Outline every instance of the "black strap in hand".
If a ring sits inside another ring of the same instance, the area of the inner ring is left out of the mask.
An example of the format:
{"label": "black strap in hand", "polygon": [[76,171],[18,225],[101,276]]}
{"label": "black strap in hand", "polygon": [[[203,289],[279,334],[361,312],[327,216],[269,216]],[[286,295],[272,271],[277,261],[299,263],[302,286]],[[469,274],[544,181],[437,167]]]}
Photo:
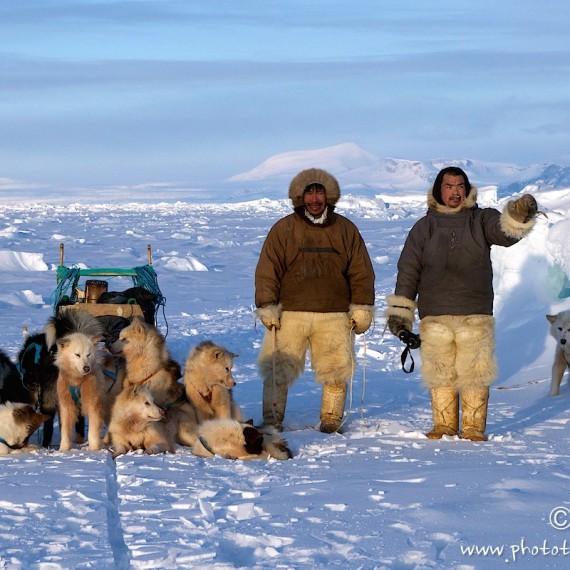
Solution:
{"label": "black strap in hand", "polygon": [[[401,362],[403,371],[408,374],[413,372],[414,370],[415,365],[413,357],[411,351],[410,344],[408,343],[407,342],[406,347],[402,353],[401,358]],[[406,369],[406,368],[405,364],[408,357],[409,356],[411,363],[409,369]]]}

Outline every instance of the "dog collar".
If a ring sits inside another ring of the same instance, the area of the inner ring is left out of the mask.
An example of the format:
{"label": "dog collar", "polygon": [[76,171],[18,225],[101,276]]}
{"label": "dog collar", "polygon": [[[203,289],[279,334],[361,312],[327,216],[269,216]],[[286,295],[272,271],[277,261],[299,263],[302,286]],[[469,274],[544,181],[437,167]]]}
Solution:
{"label": "dog collar", "polygon": [[203,436],[199,436],[199,440],[203,447],[210,453],[214,456],[216,455],[214,451],[210,448],[207,442]]}
{"label": "dog collar", "polygon": [[143,381],[138,382],[139,385],[143,385],[144,384],[158,372],[156,371],[154,372],[142,380]]}

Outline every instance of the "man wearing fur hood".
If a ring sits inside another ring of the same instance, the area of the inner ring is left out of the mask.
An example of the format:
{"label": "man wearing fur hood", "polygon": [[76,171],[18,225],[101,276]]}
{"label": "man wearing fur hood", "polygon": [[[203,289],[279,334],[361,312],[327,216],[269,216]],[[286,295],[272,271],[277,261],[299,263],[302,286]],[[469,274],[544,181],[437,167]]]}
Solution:
{"label": "man wearing fur hood", "polygon": [[307,350],[310,346],[312,365],[316,380],[323,385],[320,430],[326,433],[339,431],[346,401],[347,381],[352,377],[354,360],[353,333],[363,333],[370,327],[373,317],[375,275],[365,244],[357,228],[351,221],[335,212],[335,206],[340,196],[338,180],[323,170],[313,168],[300,172],[292,181],[288,192],[295,211],[277,222],[271,229],[264,243],[255,273],[255,292],[256,314],[267,329],[258,360],[260,373],[263,378],[263,421],[280,429],[284,418],[289,386],[303,373]]}
{"label": "man wearing fur hood", "polygon": [[[428,213],[411,228],[399,260],[395,294],[388,297],[387,317],[390,331],[397,336],[404,330],[412,331],[416,301],[420,319],[419,330],[421,339],[422,377],[430,391],[434,425],[427,437],[433,439],[457,435],[475,441],[487,441],[485,433],[489,387],[498,374],[495,353],[491,251],[491,245],[510,247],[528,234],[534,225],[537,212],[537,201],[529,194],[508,202],[502,213],[492,208],[479,208],[477,204],[477,189],[471,185],[466,174],[460,168],[448,167],[440,171],[428,196]],[[459,431],[459,393],[461,397],[462,425]]]}

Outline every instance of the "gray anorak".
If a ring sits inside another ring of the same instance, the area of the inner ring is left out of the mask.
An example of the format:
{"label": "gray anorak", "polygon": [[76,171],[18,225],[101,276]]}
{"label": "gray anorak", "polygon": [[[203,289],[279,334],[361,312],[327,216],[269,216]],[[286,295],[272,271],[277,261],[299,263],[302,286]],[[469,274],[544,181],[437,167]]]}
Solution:
{"label": "gray anorak", "polygon": [[452,315],[493,314],[493,276],[491,260],[491,245],[510,247],[527,234],[533,224],[522,225],[509,216],[506,208],[502,213],[493,208],[479,208],[477,204],[477,189],[473,186],[463,204],[456,209],[437,203],[430,190],[428,197],[428,212],[410,230],[398,262],[398,272],[395,295],[405,297],[413,301],[418,297],[418,310],[420,318],[428,316]]}

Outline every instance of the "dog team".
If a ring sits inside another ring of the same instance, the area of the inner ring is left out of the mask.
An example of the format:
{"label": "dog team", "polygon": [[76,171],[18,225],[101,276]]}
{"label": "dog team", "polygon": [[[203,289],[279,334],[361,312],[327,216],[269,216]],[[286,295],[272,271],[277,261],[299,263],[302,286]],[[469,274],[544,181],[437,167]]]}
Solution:
{"label": "dog team", "polygon": [[[21,362],[20,371],[4,353],[0,354],[3,382],[3,400],[10,400],[0,406],[0,454],[28,448],[29,438],[41,424],[54,418],[49,413],[35,412],[35,408],[42,410],[42,399],[18,401],[19,395],[7,393],[11,386],[18,390],[34,377],[41,383],[28,393],[45,393],[54,392],[60,427],[60,451],[69,451],[75,443],[83,443],[81,432],[75,433],[78,420],[82,417],[88,421],[87,445],[89,450],[99,450],[109,444],[114,456],[141,449],[150,454],[174,452],[177,445],[189,446],[196,455],[207,457],[217,455],[232,459],[246,460],[260,458],[290,459],[292,455],[285,441],[269,426],[257,428],[244,420],[241,410],[231,395],[235,383],[232,373],[233,360],[237,355],[210,341],[204,341],[192,349],[188,355],[182,380],[180,366],[171,358],[163,336],[156,327],[136,318],[120,331],[119,337],[106,348],[100,345],[104,339],[103,328],[97,318],[84,311],[68,311],[48,321],[42,333],[45,353],[51,355],[51,360],[35,358],[28,360],[24,358],[30,344],[28,338],[20,354]],[[52,406],[53,393],[45,400],[48,407]],[[41,354],[41,346],[33,352]]]}
{"label": "dog team", "polygon": [[[257,364],[263,380],[262,425],[256,428],[246,421],[232,397],[232,362],[236,355],[208,340],[190,350],[183,372],[169,354],[161,333],[152,325],[137,319],[125,326],[105,354],[98,347],[102,334],[96,321],[67,310],[66,315],[52,318],[41,334],[28,338],[18,357],[21,370],[10,370],[10,360],[0,353],[3,375],[20,375],[28,380],[25,391],[3,401],[39,403],[40,416],[28,425],[45,421],[43,445],[50,445],[54,409],[59,408],[62,451],[72,448],[74,428],[83,414],[88,420],[88,448],[96,450],[109,443],[115,456],[138,448],[150,453],[172,452],[177,444],[190,447],[198,455],[247,459],[255,457],[291,458],[291,453],[279,432],[283,429],[288,391],[303,372],[309,350],[315,380],[323,386],[319,428],[324,433],[342,432],[348,387],[354,372],[354,335],[365,333],[374,322],[375,275],[363,236],[352,222],[334,210],[341,194],[337,180],[325,170],[310,168],[295,175],[288,189],[293,211],[272,226],[262,246],[255,272],[255,313],[266,329]],[[477,205],[477,191],[461,168],[452,166],[441,169],[427,195],[427,213],[412,226],[399,258],[394,295],[387,295],[386,327],[401,340],[414,337],[422,359],[421,376],[430,393],[434,427],[425,434],[431,439],[454,436],[474,441],[487,441],[486,426],[490,385],[497,379],[491,246],[510,247],[530,234],[540,213],[536,200],[528,193],[507,202],[502,211]],[[547,317],[557,344],[550,394],[556,395],[570,359],[570,310]],[[6,405],[1,414],[21,415],[21,409]],[[412,334],[416,310],[419,316],[419,337]],[[108,428],[104,441],[100,438],[104,424]],[[0,433],[0,446],[10,447]],[[20,443],[30,436],[23,431]]]}

